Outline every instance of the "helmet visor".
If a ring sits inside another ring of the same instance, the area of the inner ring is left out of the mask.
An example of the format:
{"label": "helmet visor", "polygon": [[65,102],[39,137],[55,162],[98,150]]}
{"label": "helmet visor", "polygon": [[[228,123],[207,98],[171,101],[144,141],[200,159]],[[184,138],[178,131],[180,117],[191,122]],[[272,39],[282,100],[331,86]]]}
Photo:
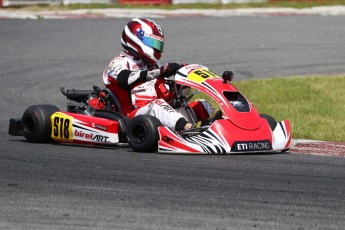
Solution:
{"label": "helmet visor", "polygon": [[144,44],[157,50],[162,53],[163,51],[164,45],[164,41],[159,40],[151,37],[143,36],[142,35],[141,40]]}

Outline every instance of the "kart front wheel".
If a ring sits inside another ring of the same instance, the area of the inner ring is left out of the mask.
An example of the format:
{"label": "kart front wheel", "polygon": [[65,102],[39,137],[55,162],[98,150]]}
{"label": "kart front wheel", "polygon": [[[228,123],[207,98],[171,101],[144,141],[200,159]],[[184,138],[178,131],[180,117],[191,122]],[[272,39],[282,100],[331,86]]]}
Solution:
{"label": "kart front wheel", "polygon": [[133,118],[130,122],[127,128],[127,136],[130,147],[134,150],[140,152],[152,152],[157,151],[158,146],[159,136],[158,127],[162,125],[160,121],[156,117],[148,115],[140,115]]}
{"label": "kart front wheel", "polygon": [[34,105],[27,108],[23,114],[21,124],[23,130],[24,136],[27,141],[35,143],[43,143],[51,141],[51,129],[52,127],[51,122],[51,118],[50,120],[52,114],[59,111],[58,107],[51,105]]}

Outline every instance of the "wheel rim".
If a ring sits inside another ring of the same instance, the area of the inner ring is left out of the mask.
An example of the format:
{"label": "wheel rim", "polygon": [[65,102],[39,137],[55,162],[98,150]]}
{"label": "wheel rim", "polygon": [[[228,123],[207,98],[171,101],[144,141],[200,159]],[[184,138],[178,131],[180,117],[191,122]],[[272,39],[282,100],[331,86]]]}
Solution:
{"label": "wheel rim", "polygon": [[132,140],[135,144],[139,144],[143,142],[145,138],[146,132],[145,127],[143,125],[139,124],[138,124],[133,128],[132,134],[132,138],[131,138]]}
{"label": "wheel rim", "polygon": [[23,129],[24,133],[29,134],[27,135],[31,135],[34,129],[34,122],[33,118],[28,116],[28,117],[25,118],[24,121]]}

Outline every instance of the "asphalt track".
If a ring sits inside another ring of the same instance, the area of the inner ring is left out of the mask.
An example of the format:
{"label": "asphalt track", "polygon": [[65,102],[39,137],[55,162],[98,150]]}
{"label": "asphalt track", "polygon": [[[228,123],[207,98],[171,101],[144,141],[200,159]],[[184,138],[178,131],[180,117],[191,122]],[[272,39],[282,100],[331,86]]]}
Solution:
{"label": "asphalt track", "polygon": [[[134,152],[126,148],[98,148],[45,144],[29,144],[19,137],[12,137],[7,134],[9,117],[20,117],[25,108],[33,104],[49,103],[64,108],[66,101],[58,90],[60,86],[88,89],[93,85],[102,85],[101,72],[109,60],[120,51],[119,38],[122,28],[128,19],[78,20],[0,20],[0,67],[1,90],[0,145],[0,229],[319,229],[345,229],[345,158],[307,155],[294,153],[251,155],[205,156],[145,154]],[[345,72],[345,16],[285,16],[281,17],[250,17],[210,18],[202,17],[155,19],[166,31],[167,42],[163,61],[172,61],[204,64],[219,73],[226,69],[234,70],[237,80],[250,78]]]}

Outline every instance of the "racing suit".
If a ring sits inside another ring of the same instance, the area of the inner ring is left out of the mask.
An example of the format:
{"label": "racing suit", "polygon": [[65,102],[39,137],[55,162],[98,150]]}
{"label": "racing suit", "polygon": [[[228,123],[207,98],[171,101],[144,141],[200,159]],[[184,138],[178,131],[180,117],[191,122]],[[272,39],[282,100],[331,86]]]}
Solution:
{"label": "racing suit", "polygon": [[163,79],[157,79],[161,74],[160,64],[154,67],[148,66],[140,59],[131,55],[126,51],[122,51],[119,56],[115,57],[109,64],[103,73],[103,81],[106,87],[113,92],[118,99],[120,103],[122,113],[130,118],[132,118],[138,115],[150,115],[154,116],[160,120],[162,124],[174,130],[183,130],[183,129],[187,122],[183,115],[175,111],[164,99],[160,98],[155,87],[157,84],[155,82]]}

